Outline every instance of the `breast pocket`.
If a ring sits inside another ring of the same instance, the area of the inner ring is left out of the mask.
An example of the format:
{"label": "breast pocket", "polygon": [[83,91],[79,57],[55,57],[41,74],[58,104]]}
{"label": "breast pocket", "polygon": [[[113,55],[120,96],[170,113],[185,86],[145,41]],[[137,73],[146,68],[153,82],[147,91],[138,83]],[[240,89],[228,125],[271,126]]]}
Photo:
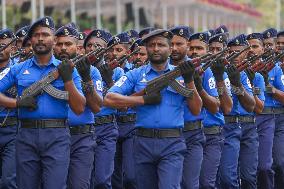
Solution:
{"label": "breast pocket", "polygon": [[21,94],[22,94],[23,90],[30,86],[34,83],[35,83],[35,80],[29,79],[21,79],[19,80],[18,81],[18,93]]}
{"label": "breast pocket", "polygon": [[163,91],[163,96],[165,96],[163,100],[165,100],[165,103],[172,106],[181,106],[183,103],[184,97],[181,95],[176,91],[170,87],[167,87],[166,90]]}
{"label": "breast pocket", "polygon": [[55,80],[55,81],[51,83],[54,87],[60,89],[60,90],[64,90],[64,84],[62,80],[57,80],[59,79]]}

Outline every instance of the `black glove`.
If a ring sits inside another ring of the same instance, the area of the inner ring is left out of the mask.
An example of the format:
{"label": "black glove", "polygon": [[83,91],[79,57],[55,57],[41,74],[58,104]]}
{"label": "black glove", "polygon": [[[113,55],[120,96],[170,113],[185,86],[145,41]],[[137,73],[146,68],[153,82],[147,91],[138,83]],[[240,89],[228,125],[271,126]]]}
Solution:
{"label": "black glove", "polygon": [[240,79],[240,73],[234,65],[230,65],[227,69],[227,73],[231,84],[237,87],[240,87],[242,85]]}
{"label": "black glove", "polygon": [[162,97],[160,93],[155,93],[151,94],[147,94],[143,96],[144,101],[144,105],[151,105],[160,104],[162,99]]}
{"label": "black glove", "polygon": [[216,63],[215,61],[211,67],[212,72],[214,77],[217,82],[219,82],[223,81],[223,76],[225,69],[224,62],[223,64],[223,59],[219,59],[221,60],[217,60]]}
{"label": "black glove", "polygon": [[195,67],[194,66],[191,62],[192,61],[187,61],[179,65],[180,71],[181,73],[185,83],[191,83],[189,82],[193,81],[193,75],[195,71]]}
{"label": "black glove", "polygon": [[102,78],[106,83],[108,85],[113,82],[112,77],[114,72],[113,71],[109,66],[108,64],[103,64],[97,68],[99,69],[99,70],[101,74]]}
{"label": "black glove", "polygon": [[193,78],[194,76],[194,83],[197,90],[199,92],[203,90],[202,80],[198,72],[195,72]]}
{"label": "black glove", "polygon": [[84,60],[79,61],[77,65],[76,66],[77,69],[79,74],[81,77],[83,82],[87,82],[91,80],[90,71],[90,64],[88,63],[86,58],[82,59]]}
{"label": "black glove", "polygon": [[263,77],[264,78],[265,86],[268,86],[269,84],[268,72],[266,71],[261,71],[260,73]]}
{"label": "black glove", "polygon": [[250,81],[251,85],[253,85],[253,81],[255,77],[255,72],[254,72],[250,69],[249,68],[245,70],[245,74],[246,73],[248,78]]}
{"label": "black glove", "polygon": [[68,60],[63,60],[62,63],[57,66],[57,68],[62,79],[64,83],[72,80],[73,67],[71,66],[71,62]]}
{"label": "black glove", "polygon": [[18,108],[26,108],[34,110],[37,109],[37,102],[35,98],[31,96],[26,96],[28,97],[20,98],[22,97],[18,98],[17,97],[16,106]]}

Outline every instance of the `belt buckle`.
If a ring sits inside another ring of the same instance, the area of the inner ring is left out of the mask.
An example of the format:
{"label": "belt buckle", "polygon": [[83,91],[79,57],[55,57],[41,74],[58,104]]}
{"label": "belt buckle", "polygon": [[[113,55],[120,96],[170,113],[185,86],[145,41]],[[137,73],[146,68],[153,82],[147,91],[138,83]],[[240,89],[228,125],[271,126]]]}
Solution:
{"label": "belt buckle", "polygon": [[154,138],[161,138],[161,135],[160,130],[156,129],[154,129],[153,132]]}
{"label": "belt buckle", "polygon": [[44,127],[43,121],[41,120],[36,120],[36,128],[38,128],[43,129]]}

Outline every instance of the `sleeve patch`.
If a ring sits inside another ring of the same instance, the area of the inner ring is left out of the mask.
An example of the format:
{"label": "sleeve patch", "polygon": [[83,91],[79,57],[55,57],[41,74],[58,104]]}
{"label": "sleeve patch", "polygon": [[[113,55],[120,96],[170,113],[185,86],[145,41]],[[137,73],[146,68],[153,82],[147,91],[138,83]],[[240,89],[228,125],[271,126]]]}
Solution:
{"label": "sleeve patch", "polygon": [[229,78],[227,78],[224,80],[225,84],[225,85],[228,91],[231,91],[231,87]]}
{"label": "sleeve patch", "polygon": [[284,75],[281,75],[281,79],[283,86],[284,84]]}
{"label": "sleeve patch", "polygon": [[252,86],[250,81],[247,77],[247,84],[249,88],[252,88]]}
{"label": "sleeve patch", "polygon": [[115,84],[115,86],[120,87],[122,86],[127,79],[127,77],[126,76],[122,76]]}
{"label": "sleeve patch", "polygon": [[212,76],[208,81],[209,88],[212,89],[216,88],[216,83],[214,78]]}
{"label": "sleeve patch", "polygon": [[97,91],[103,91],[102,84],[103,83],[99,80],[97,80],[96,83],[96,87]]}
{"label": "sleeve patch", "polygon": [[9,73],[10,69],[11,68],[7,68],[3,70],[0,74],[0,80],[2,80],[5,76],[6,75]]}

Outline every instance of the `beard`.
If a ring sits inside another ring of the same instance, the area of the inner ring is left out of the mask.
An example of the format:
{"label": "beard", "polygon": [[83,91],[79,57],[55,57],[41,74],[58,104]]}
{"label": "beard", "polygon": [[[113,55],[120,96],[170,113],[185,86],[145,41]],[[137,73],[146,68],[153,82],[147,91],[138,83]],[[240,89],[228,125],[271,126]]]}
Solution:
{"label": "beard", "polygon": [[8,59],[8,57],[7,59],[3,53],[0,53],[0,64],[4,63],[9,60]]}
{"label": "beard", "polygon": [[149,59],[151,62],[151,63],[159,65],[160,64],[162,64],[166,62],[168,58],[168,55],[157,54],[153,53],[154,54],[149,54]]}
{"label": "beard", "polygon": [[33,49],[35,53],[36,54],[41,55],[45,55],[49,54],[52,50],[52,46],[48,46],[42,43],[38,43],[34,45],[33,44]]}
{"label": "beard", "polygon": [[75,57],[76,57],[76,53],[68,54],[70,53],[65,52],[61,52],[57,54],[56,52],[55,57],[60,60],[65,60],[63,59],[68,60],[69,60]]}

